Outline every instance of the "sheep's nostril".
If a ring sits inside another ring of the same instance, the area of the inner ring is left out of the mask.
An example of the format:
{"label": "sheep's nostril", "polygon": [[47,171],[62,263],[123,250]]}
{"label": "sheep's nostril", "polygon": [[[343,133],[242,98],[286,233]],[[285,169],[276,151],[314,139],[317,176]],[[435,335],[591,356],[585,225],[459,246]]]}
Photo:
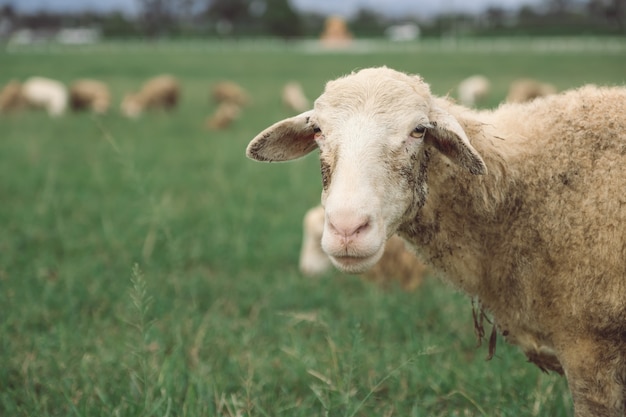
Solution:
{"label": "sheep's nostril", "polygon": [[367,222],[358,227],[355,231],[354,234],[358,235],[359,233],[366,232],[369,227],[369,221],[367,221]]}

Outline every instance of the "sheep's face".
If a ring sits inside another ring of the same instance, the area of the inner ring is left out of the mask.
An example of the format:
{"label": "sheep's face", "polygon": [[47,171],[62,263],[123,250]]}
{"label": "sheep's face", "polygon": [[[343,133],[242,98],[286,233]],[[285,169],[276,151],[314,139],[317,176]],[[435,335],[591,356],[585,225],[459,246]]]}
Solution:
{"label": "sheep's face", "polygon": [[283,161],[297,158],[319,147],[320,153],[325,219],[322,246],[336,267],[346,272],[357,273],[368,269],[376,263],[383,254],[386,241],[402,223],[411,219],[424,204],[427,194],[427,170],[430,153],[438,150],[476,174],[484,172],[484,164],[472,148],[456,120],[435,106],[428,87],[420,77],[403,74],[387,68],[374,68],[364,70],[328,83],[324,92],[316,101],[313,110],[275,124],[258,135],[248,146],[247,155],[254,159],[264,161]]}

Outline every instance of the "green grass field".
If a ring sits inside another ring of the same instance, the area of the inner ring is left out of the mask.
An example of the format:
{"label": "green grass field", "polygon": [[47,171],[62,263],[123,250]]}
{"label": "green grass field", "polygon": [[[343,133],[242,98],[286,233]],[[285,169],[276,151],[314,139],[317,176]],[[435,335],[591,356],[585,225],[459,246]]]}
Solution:
{"label": "green grass field", "polygon": [[[289,164],[259,164],[244,158],[245,145],[259,130],[291,114],[281,106],[279,91],[285,80],[298,79],[312,98],[320,93],[325,81],[358,68],[380,64],[423,75],[437,94],[451,93],[459,79],[479,71],[493,81],[493,94],[484,105],[493,107],[504,97],[509,82],[520,76],[534,76],[564,89],[585,83],[618,84],[626,83],[626,53],[592,49],[542,52],[528,48],[500,51],[451,48],[384,48],[356,53],[300,51],[297,45],[267,48],[255,43],[228,48],[177,45],[102,45],[94,50],[30,48],[0,52],[0,83],[37,74],[69,82],[78,77],[94,77],[110,83],[116,103],[109,115],[70,114],[54,121],[41,111],[0,116],[0,416],[572,416],[571,403],[564,378],[539,372],[517,349],[499,340],[496,357],[487,363],[487,346],[476,347],[470,300],[432,278],[412,294],[393,288],[384,291],[355,277],[332,272],[318,279],[302,278],[297,269],[303,213],[319,201],[320,183],[318,162],[314,156]],[[174,115],[148,114],[138,120],[126,120],[116,111],[123,92],[137,87],[146,78],[166,71],[182,79],[183,99]],[[253,102],[229,130],[208,132],[203,126],[214,105],[208,99],[211,84],[222,79],[236,80],[251,93]]]}

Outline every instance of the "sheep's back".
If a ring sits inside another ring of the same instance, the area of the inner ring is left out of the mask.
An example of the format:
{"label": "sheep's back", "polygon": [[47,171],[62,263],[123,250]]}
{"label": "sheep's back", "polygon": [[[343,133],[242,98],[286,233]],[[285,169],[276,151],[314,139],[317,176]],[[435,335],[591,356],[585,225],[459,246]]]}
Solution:
{"label": "sheep's back", "polygon": [[[498,232],[491,235],[492,257],[508,260],[506,264],[492,261],[489,273],[501,275],[500,288],[515,285],[527,309],[542,311],[558,311],[557,305],[569,306],[570,313],[587,315],[580,323],[591,323],[598,328],[606,329],[626,327],[626,233],[626,109],[626,88],[602,88],[587,86],[566,93],[536,100],[525,105],[504,105],[490,116],[494,134],[491,140],[506,162],[507,190],[502,201],[501,217],[495,219],[493,228]],[[528,277],[513,284],[506,282],[510,276]]]}

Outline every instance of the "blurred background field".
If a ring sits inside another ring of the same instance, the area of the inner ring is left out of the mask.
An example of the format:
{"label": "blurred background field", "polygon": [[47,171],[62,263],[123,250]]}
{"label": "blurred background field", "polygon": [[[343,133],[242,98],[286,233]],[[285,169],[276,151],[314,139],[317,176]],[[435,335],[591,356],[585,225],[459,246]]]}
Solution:
{"label": "blurred background field", "polygon": [[[316,279],[302,277],[297,267],[303,212],[318,203],[321,186],[315,155],[289,164],[258,164],[244,158],[246,143],[269,124],[294,114],[281,104],[280,90],[286,81],[297,80],[311,99],[320,94],[326,81],[362,67],[384,65],[423,76],[437,95],[454,94],[458,81],[477,72],[488,76],[493,88],[480,107],[497,107],[513,80],[526,75],[551,83],[561,90],[589,83],[617,85],[626,82],[626,41],[617,38],[440,40],[398,45],[384,40],[359,43],[349,50],[325,50],[310,40],[284,42],[271,40],[110,42],[79,46],[39,44],[7,47],[0,51],[0,83],[39,74],[68,83],[85,76],[105,81],[111,88],[114,103],[108,114],[72,113],[53,119],[41,110],[0,115],[0,416],[465,416],[572,415],[565,379],[540,372],[516,349],[499,340],[495,358],[486,363],[487,346],[476,347],[470,300],[431,277],[411,294],[393,286],[384,290],[356,277],[330,272]],[[170,73],[181,79],[181,101],[173,113],[147,112],[135,121],[121,116],[118,105],[124,93],[137,88],[148,76]],[[210,101],[210,86],[221,80],[234,80],[246,89],[253,100],[227,130],[208,130],[204,122],[216,105]]]}

